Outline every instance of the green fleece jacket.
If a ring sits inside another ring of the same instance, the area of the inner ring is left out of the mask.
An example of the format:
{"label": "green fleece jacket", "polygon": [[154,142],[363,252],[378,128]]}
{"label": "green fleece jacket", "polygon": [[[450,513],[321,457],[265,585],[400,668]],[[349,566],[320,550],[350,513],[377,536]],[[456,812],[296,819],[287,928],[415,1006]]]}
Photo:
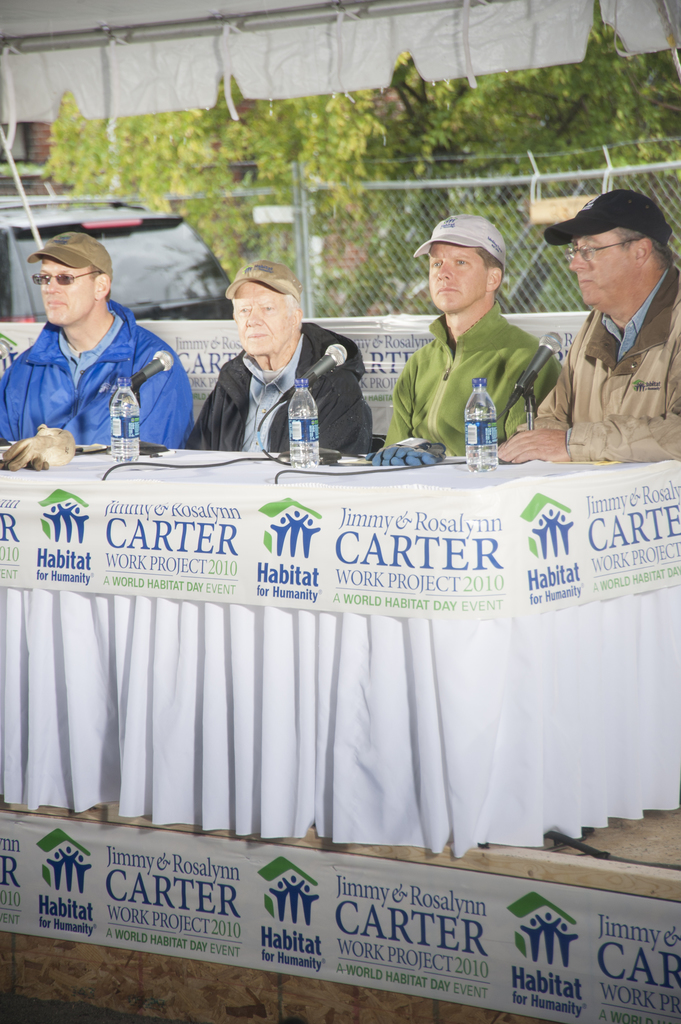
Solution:
{"label": "green fleece jacket", "polygon": [[[397,382],[393,395],[393,414],[386,440],[386,446],[409,437],[420,437],[445,443],[448,455],[465,455],[464,424],[464,408],[471,393],[473,377],[486,377],[488,391],[499,414],[505,406],[515,383],[538,347],[538,339],[506,321],[496,301],[493,308],[458,338],[454,354],[449,346],[444,315],[433,322],[430,328],[435,340],[413,354],[408,360]],[[560,363],[553,356],[540,373],[534,385],[538,406],[554,387],[560,374]],[[521,399],[509,413],[505,424],[498,423],[499,443],[512,435],[520,424],[525,422],[524,403]]]}

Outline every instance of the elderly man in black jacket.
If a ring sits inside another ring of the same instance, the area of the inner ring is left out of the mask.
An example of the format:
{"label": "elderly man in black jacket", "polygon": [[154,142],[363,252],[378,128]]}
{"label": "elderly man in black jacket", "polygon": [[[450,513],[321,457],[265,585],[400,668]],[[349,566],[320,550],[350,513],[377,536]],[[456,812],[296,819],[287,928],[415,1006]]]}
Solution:
{"label": "elderly man in black jacket", "polygon": [[355,342],[312,323],[302,324],[303,314],[300,305],[302,285],[286,266],[260,259],[240,269],[225,295],[233,301],[234,315],[243,352],[222,367],[214,390],[206,401],[188,442],[187,448],[228,451],[288,451],[287,405],[283,405],[260,425],[264,415],[294,383],[295,378],[304,377],[332,344],[343,344],[348,358],[342,365],[313,383],[310,390],[318,406],[320,446],[351,454],[365,454],[371,447],[371,411],[362,396],[359,382],[364,372],[362,357]]}

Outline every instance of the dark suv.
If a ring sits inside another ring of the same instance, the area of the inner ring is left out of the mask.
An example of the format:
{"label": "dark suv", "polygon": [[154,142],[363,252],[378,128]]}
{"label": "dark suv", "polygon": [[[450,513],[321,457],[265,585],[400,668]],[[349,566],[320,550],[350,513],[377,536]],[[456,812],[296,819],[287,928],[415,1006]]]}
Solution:
{"label": "dark suv", "polygon": [[[137,319],[232,319],[232,303],[224,297],[229,280],[212,252],[196,232],[178,215],[155,213],[141,206],[115,202],[68,202],[59,197],[51,200],[31,200],[31,210],[43,242],[66,230],[86,232],[101,242],[111,255],[113,266],[112,298],[132,310]],[[24,209],[14,200],[0,200],[0,320],[21,322],[46,320],[39,289],[30,278],[40,267],[27,262],[28,255],[37,248]]]}

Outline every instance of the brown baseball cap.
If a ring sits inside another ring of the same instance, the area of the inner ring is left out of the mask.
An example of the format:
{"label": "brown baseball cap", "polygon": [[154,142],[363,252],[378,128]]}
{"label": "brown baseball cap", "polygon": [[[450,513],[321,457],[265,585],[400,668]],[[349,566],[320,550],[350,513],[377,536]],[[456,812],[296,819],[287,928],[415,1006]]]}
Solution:
{"label": "brown baseball cap", "polygon": [[302,292],[302,284],[298,279],[285,265],[265,260],[258,260],[246,265],[240,269],[225,293],[227,298],[231,299],[235,298],[238,288],[243,284],[249,281],[254,281],[265,285],[280,293],[293,295],[299,303]]}
{"label": "brown baseball cap", "polygon": [[34,263],[46,258],[52,259],[72,268],[81,268],[92,266],[111,278],[113,277],[111,259],[105,247],[91,236],[81,232],[68,232],[61,233],[49,240],[41,250],[32,253],[28,258],[28,263]]}

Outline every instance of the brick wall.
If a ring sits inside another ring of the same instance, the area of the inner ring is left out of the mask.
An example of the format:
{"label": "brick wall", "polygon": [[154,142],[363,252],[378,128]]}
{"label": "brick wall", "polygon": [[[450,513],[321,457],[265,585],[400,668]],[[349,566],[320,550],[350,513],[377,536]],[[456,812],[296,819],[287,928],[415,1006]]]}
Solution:
{"label": "brick wall", "polygon": [[25,125],[26,135],[27,158],[30,163],[45,163],[49,157],[51,141],[51,123],[34,122]]}

